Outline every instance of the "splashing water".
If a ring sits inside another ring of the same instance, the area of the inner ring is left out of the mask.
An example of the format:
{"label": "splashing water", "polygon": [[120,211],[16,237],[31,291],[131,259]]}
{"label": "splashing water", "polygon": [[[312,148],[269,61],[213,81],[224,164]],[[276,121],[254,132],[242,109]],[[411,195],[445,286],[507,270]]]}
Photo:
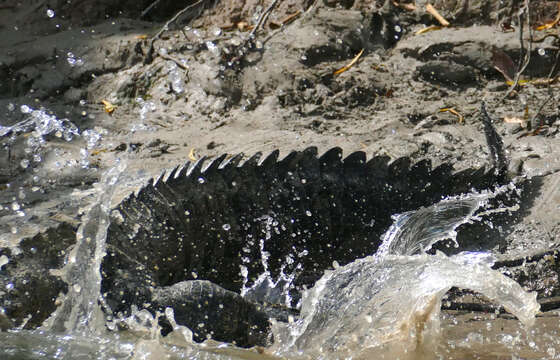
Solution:
{"label": "splashing water", "polygon": [[58,332],[71,332],[87,334],[95,331],[103,320],[99,318],[100,312],[97,302],[100,296],[101,282],[100,268],[102,259],[105,254],[105,243],[109,224],[110,206],[113,193],[117,185],[120,176],[127,167],[124,161],[106,172],[98,185],[99,198],[97,202],[92,205],[78,231],[75,245],[64,268],[56,273],[70,286],[69,292],[64,299],[63,303],[43,325],[43,329]]}
{"label": "splashing water", "polygon": [[[326,272],[313,288],[303,294],[300,317],[288,323],[273,322],[274,344],[262,353],[208,340],[201,344],[192,343],[192,331],[175,323],[173,309],[165,309],[165,315],[174,330],[164,338],[160,336],[157,317],[145,310],[133,309],[131,316],[124,319],[128,332],[107,332],[103,329],[116,330],[116,321],[105,322],[98,301],[100,297],[100,265],[103,256],[112,194],[125,167],[123,162],[103,176],[99,190],[99,200],[89,210],[78,233],[76,245],[60,274],[71,287],[63,303],[39,331],[24,333],[19,337],[9,334],[0,337],[0,344],[7,344],[30,340],[51,358],[66,358],[86,353],[85,359],[261,359],[281,357],[291,359],[377,358],[400,359],[435,358],[441,345],[440,312],[443,295],[454,286],[479,292],[517,316],[525,326],[531,326],[539,309],[535,294],[527,293],[514,281],[491,269],[493,258],[487,253],[462,253],[450,257],[438,252],[435,256],[423,253],[441,239],[455,240],[457,228],[462,224],[480,219],[482,208],[485,214],[509,209],[484,209],[492,198],[504,192],[505,187],[492,192],[476,193],[445,199],[435,205],[396,216],[394,224],[386,233],[378,253]],[[24,345],[0,345],[0,355],[24,347]],[[256,219],[264,222],[268,231],[274,229],[274,220],[270,217]],[[261,255],[266,274],[267,255],[261,243]],[[269,279],[260,284],[269,284],[272,290],[280,284]],[[245,288],[246,293],[257,290]]]}
{"label": "splashing water", "polygon": [[414,358],[437,343],[439,332],[439,318],[442,298],[453,286],[479,292],[517,316],[527,326],[531,326],[540,307],[536,300],[536,293],[527,293],[517,283],[490,268],[494,261],[485,253],[462,253],[449,257],[439,252],[434,256],[423,254],[437,241],[449,238],[456,242],[456,230],[458,226],[477,218],[474,213],[505,188],[494,191],[446,199],[432,206],[395,216],[395,223],[385,234],[379,251],[376,255],[357,260],[347,265],[325,273],[312,289],[304,293],[300,319],[292,324],[275,323],[273,330],[276,341],[273,347],[275,354],[311,358],[380,358],[381,353],[393,358],[408,354]]}

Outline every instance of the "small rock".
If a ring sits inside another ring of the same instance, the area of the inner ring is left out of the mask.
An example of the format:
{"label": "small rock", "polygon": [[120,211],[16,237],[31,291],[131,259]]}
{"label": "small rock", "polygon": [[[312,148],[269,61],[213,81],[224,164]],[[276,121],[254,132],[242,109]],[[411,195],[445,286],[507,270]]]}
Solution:
{"label": "small rock", "polygon": [[419,77],[428,82],[456,86],[476,83],[477,80],[475,74],[474,69],[469,66],[452,63],[446,61],[432,60],[418,67],[417,70]]}

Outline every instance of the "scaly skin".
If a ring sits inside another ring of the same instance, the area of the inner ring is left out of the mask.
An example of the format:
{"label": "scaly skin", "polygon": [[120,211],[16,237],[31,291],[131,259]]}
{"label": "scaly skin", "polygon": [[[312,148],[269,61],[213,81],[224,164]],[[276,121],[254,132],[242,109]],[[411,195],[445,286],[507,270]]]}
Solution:
{"label": "scaly skin", "polygon": [[[344,264],[377,251],[382,233],[392,224],[391,215],[430,205],[445,196],[465,193],[473,189],[488,189],[499,183],[494,170],[471,169],[456,173],[449,164],[433,168],[428,160],[412,164],[407,157],[390,162],[388,157],[377,156],[366,162],[366,153],[356,152],[343,159],[341,149],[335,147],[319,157],[315,147],[303,151],[293,152],[279,161],[277,152],[272,153],[259,162],[260,153],[239,165],[242,157],[238,155],[227,160],[225,155],[214,159],[202,170],[203,160],[174,170],[167,177],[151,183],[127,198],[115,209],[107,240],[107,253],[102,266],[103,281],[101,290],[113,312],[127,312],[130,306],[153,302],[153,293],[177,283],[197,279],[208,280],[228,290],[239,293],[243,283],[240,266],[246,266],[249,274],[249,284],[264,271],[260,246],[270,254],[268,261],[269,270],[275,279],[283,267],[284,274],[297,273],[293,295],[297,297],[302,285],[311,286],[334,261]],[[194,329],[200,320],[191,319],[186,325]],[[232,341],[232,337],[224,336],[216,340]],[[242,341],[236,341],[242,345],[253,345]],[[288,265],[287,257],[294,261]]]}

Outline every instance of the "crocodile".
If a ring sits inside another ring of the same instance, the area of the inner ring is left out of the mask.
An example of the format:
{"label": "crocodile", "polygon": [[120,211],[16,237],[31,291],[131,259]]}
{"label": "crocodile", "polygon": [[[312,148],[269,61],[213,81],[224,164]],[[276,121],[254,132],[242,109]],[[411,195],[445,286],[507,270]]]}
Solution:
{"label": "crocodile", "polygon": [[506,181],[506,166],[499,138],[490,123],[485,129],[490,149],[492,166],[456,171],[447,163],[434,167],[429,159],[414,162],[408,157],[392,160],[386,156],[375,156],[368,160],[364,152],[359,151],[343,157],[341,148],[333,148],[320,155],[315,147],[292,152],[280,160],[278,150],[264,156],[260,152],[245,160],[242,154],[188,162],[160,176],[123,200],[113,211],[107,237],[107,253],[102,264],[102,291],[107,307],[115,314],[127,314],[132,306],[145,307],[154,312],[163,310],[171,304],[183,304],[178,322],[191,328],[195,341],[202,341],[209,337],[221,341],[234,342],[240,346],[266,345],[270,338],[268,323],[263,321],[263,314],[271,316],[266,304],[255,303],[251,319],[225,317],[215,308],[203,307],[221,296],[206,293],[207,299],[201,300],[201,291],[194,295],[184,289],[203,288],[212,293],[227,294],[225,302],[234,301],[248,308],[253,306],[248,298],[239,296],[242,289],[254,285],[259,274],[267,271],[274,280],[288,273],[293,276],[290,291],[293,301],[297,301],[303,288],[312,286],[333,263],[345,264],[376,252],[381,242],[381,236],[392,223],[392,215],[428,206],[446,197],[491,188]]}
{"label": "crocodile", "polygon": [[[188,162],[155,178],[120,202],[111,212],[111,220],[107,234],[106,254],[101,265],[103,305],[108,314],[119,316],[130,314],[133,307],[146,308],[154,314],[173,307],[176,322],[193,330],[193,340],[202,341],[209,337],[243,346],[265,345],[271,341],[269,317],[286,321],[303,289],[312,286],[334,262],[343,265],[376,252],[381,242],[380,238],[392,223],[392,215],[430,205],[446,197],[486,189],[508,182],[507,163],[500,140],[483,108],[482,116],[490,154],[490,166],[456,171],[449,162],[434,167],[428,159],[413,162],[409,156],[393,160],[386,156],[373,156],[369,160],[364,152],[358,151],[343,157],[341,148],[333,148],[320,155],[315,147],[293,152],[281,159],[277,150],[265,156],[259,153],[247,158],[240,154]],[[56,294],[67,291],[67,284],[45,270],[60,267],[75,235],[75,228],[62,226],[24,241],[21,254],[9,254],[11,259],[0,272],[0,285],[14,284],[14,290],[0,294],[6,317],[19,327],[27,316],[27,328],[37,327],[55,308]],[[241,294],[242,290],[256,284],[256,278],[267,270],[273,280],[288,274],[292,277],[288,289],[292,299],[291,303],[271,304]],[[35,289],[49,289],[49,296],[30,296]],[[162,319],[163,331],[169,331],[169,324]]]}

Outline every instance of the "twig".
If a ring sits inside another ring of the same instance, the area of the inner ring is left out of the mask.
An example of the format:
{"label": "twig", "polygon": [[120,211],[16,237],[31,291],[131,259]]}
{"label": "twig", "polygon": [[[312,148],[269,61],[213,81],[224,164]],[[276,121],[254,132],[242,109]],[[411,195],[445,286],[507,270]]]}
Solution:
{"label": "twig", "polygon": [[[525,0],[524,9],[519,11],[518,18],[519,23],[519,27],[520,55],[520,61],[518,64],[518,68],[513,82],[508,90],[506,94],[502,99],[503,100],[510,96],[514,89],[518,86],[519,80],[521,75],[529,64],[531,55],[533,39],[533,33],[531,28],[530,15],[530,0]],[[529,39],[527,52],[525,52],[523,36],[524,19],[523,19],[525,11],[527,12],[527,22],[529,30]],[[521,62],[521,57],[525,53],[523,62]]]}
{"label": "twig", "polygon": [[[243,43],[238,47],[239,51],[239,55],[231,59],[230,64],[238,63],[242,61],[242,60],[246,55],[250,48],[253,47],[253,42],[255,38],[255,35],[258,30],[264,23],[276,5],[280,0],[273,0],[269,6],[261,15],[257,23],[253,28],[249,35]],[[276,30],[280,32],[280,29]]]}
{"label": "twig", "polygon": [[505,175],[508,167],[508,163],[507,158],[505,154],[503,142],[500,136],[496,131],[492,124],[492,120],[488,114],[486,110],[485,104],[483,101],[481,104],[481,116],[484,127],[484,131],[486,139],[487,144],[490,152],[492,164],[494,166],[496,175],[501,178]]}
{"label": "twig", "polygon": [[152,8],[158,4],[161,0],[156,0],[151,4],[141,13],[140,18],[143,18]]}
{"label": "twig", "polygon": [[151,63],[153,60],[154,48],[154,44],[156,40],[158,40],[161,35],[162,34],[169,29],[169,25],[174,22],[182,15],[194,7],[199,5],[205,0],[199,0],[194,3],[186,7],[181,10],[176,14],[168,21],[166,23],[152,38],[150,42],[150,46],[145,58],[144,63],[147,64]]}
{"label": "twig", "polygon": [[273,1],[270,5],[261,15],[257,23],[251,31],[249,35],[249,39],[253,38],[257,30],[261,27],[268,17],[278,2],[280,0],[273,0]]}
{"label": "twig", "polygon": [[159,56],[164,59],[167,60],[172,61],[178,65],[181,68],[187,71],[190,69],[179,60],[167,54],[165,54],[159,53]]}
{"label": "twig", "polygon": [[[290,23],[294,21],[298,16],[302,14],[303,13],[299,10],[284,19],[280,22],[280,26],[269,34],[263,41],[263,44],[265,44],[273,37],[278,33],[284,30],[285,26]],[[304,18],[307,13],[306,11],[303,15]]]}
{"label": "twig", "polygon": [[446,27],[450,25],[450,24],[429,2],[426,6],[426,12],[427,12],[435,18],[442,26]]}
{"label": "twig", "polygon": [[[529,123],[529,126],[533,126],[532,125],[536,120],[542,110],[550,100],[554,97],[554,93],[552,90],[551,85],[553,81],[551,81],[548,85],[548,97],[542,102],[537,111]],[[557,50],[555,61],[548,75],[548,79],[552,79],[552,77],[556,71],[560,58],[560,49],[558,52]]]}

